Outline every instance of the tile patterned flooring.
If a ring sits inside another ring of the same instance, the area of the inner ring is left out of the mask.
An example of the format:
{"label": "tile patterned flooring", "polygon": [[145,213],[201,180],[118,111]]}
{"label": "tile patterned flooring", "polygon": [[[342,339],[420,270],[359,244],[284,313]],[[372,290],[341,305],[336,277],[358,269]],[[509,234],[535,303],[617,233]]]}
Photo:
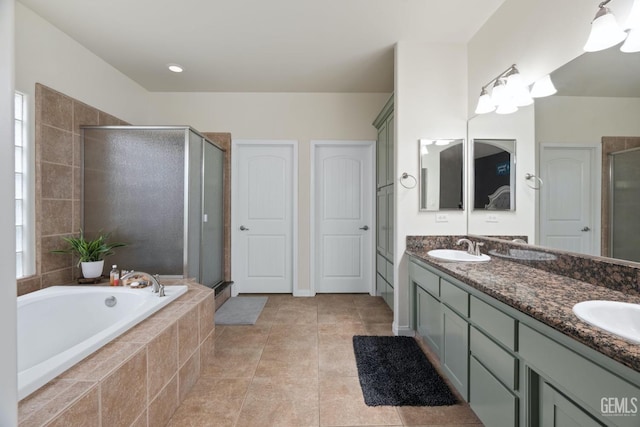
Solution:
{"label": "tile patterned flooring", "polygon": [[392,313],[381,298],[362,294],[322,294],[312,298],[295,298],[290,295],[271,295],[257,323],[250,326],[216,326],[215,350],[211,360],[203,361],[201,377],[169,422],[170,427],[233,426],[243,427],[292,426],[454,426],[481,427],[481,423],[466,404],[443,407],[369,407],[365,405],[359,383],[352,345],[352,335],[391,335]]}

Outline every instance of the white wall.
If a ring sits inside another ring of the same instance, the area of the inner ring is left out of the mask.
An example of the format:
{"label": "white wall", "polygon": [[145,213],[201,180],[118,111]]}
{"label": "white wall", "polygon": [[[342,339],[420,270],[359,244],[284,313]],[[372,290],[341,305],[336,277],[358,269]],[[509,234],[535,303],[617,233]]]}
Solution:
{"label": "white wall", "polygon": [[0,426],[17,426],[17,401],[16,308],[15,248],[14,163],[13,134],[14,68],[14,0],[0,0],[0,142],[0,198],[3,202],[0,212],[0,340],[3,349],[0,354]]}
{"label": "white wall", "polygon": [[552,96],[535,102],[535,124],[536,142],[541,143],[600,143],[603,136],[640,136],[640,98],[581,97],[568,97]]}
{"label": "white wall", "polygon": [[395,207],[394,276],[395,290],[394,331],[399,334],[410,334],[410,308],[408,278],[408,262],[405,252],[407,235],[445,235],[466,233],[466,212],[447,211],[448,222],[435,223],[436,212],[418,212],[419,188],[407,189],[398,184],[398,177],[404,172],[419,177],[418,139],[423,138],[466,139],[466,87],[467,53],[465,45],[436,44],[402,41],[395,46],[395,121],[396,129],[395,142]]}
{"label": "white wall", "polygon": [[153,122],[165,124],[187,124],[203,132],[231,132],[233,139],[298,140],[298,234],[298,268],[297,287],[302,295],[308,294],[310,287],[310,189],[311,182],[310,140],[376,140],[377,132],[371,124],[391,94],[367,94],[331,93],[151,93],[151,102],[154,107]]}
{"label": "white wall", "polygon": [[[30,99],[34,99],[36,81],[94,107],[134,124],[148,124],[149,110],[148,92],[143,88],[74,40],[20,3],[16,3],[16,89],[28,95]],[[30,117],[33,117],[34,107],[31,101]]]}
{"label": "white wall", "polygon": [[[534,106],[522,108],[517,113],[506,115],[498,115],[494,113],[477,116],[470,120],[468,126],[469,141],[476,139],[516,139],[515,192],[515,211],[503,211],[469,210],[468,233],[479,235],[527,235],[530,242],[534,242],[535,237],[536,203],[537,192],[527,186],[524,177],[526,173],[536,174],[534,126]],[[468,188],[472,188],[473,183],[472,174],[467,174],[467,182]],[[467,205],[472,207],[472,189],[467,194]],[[474,161],[468,154],[468,164]]]}

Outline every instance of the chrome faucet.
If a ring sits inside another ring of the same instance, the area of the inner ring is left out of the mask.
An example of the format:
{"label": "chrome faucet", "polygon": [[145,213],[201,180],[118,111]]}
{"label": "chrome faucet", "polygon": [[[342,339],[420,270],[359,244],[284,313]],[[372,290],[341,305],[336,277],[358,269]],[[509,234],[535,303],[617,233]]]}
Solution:
{"label": "chrome faucet", "polygon": [[123,283],[127,279],[138,276],[143,276],[148,278],[152,285],[152,293],[158,293],[159,298],[165,296],[164,286],[159,281],[159,274],[152,275],[148,273],[137,271],[130,271],[121,277],[120,279]]}
{"label": "chrome faucet", "polygon": [[469,253],[471,255],[475,255],[475,247],[474,242],[471,241],[471,240],[464,238],[460,239],[459,239],[456,244],[459,245],[466,243],[467,245],[467,253]]}
{"label": "chrome faucet", "polygon": [[464,238],[458,240],[456,244],[459,245],[466,243],[467,245],[467,253],[471,255],[478,256],[482,255],[480,251],[480,247],[485,245],[484,244],[484,243],[477,242],[475,243],[472,241],[468,239]]}

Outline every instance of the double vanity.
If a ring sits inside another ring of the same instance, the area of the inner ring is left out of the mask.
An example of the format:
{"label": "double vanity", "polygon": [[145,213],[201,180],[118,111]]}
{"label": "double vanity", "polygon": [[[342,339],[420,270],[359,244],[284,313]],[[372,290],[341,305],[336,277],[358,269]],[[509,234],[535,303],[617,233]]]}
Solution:
{"label": "double vanity", "polygon": [[[472,241],[484,243],[482,258],[467,253],[457,242],[462,236],[408,236],[407,247],[413,329],[439,360],[442,371],[486,426],[640,426],[640,344],[591,325],[596,323],[612,331],[612,321],[619,320],[620,333],[630,332],[633,340],[634,305],[614,305],[618,302],[640,304],[639,273],[633,266],[490,238],[472,237]],[[582,303],[595,300],[612,301],[613,308],[601,303]],[[590,314],[584,314],[585,304]]]}

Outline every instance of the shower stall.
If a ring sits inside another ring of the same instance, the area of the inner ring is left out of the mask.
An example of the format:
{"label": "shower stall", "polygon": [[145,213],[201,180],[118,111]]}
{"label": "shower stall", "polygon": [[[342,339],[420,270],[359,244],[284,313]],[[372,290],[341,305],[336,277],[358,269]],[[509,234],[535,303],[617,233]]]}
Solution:
{"label": "shower stall", "polygon": [[83,131],[83,163],[82,174],[83,190],[82,215],[85,233],[91,235],[99,231],[111,233],[111,240],[128,243],[107,259],[110,264],[117,264],[119,268],[140,270],[165,276],[190,277],[207,286],[214,288],[224,282],[224,220],[223,197],[224,151],[191,127],[157,126],[84,126]]}
{"label": "shower stall", "polygon": [[609,162],[610,166],[610,237],[611,257],[632,261],[640,262],[640,222],[638,218],[640,210],[640,147],[610,154]]}

